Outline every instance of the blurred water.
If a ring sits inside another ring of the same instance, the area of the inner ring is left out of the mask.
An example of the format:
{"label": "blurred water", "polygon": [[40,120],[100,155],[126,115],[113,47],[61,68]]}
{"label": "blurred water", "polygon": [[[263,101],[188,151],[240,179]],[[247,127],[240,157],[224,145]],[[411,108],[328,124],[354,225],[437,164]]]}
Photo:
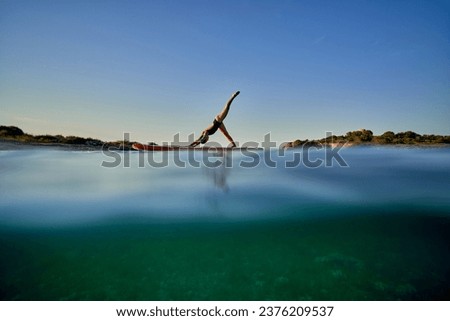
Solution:
{"label": "blurred water", "polygon": [[[332,166],[306,167],[303,163],[289,169],[284,165],[302,154],[291,150],[283,156],[259,152],[251,157],[236,152],[210,157],[210,161],[225,161],[227,165],[210,168],[205,166],[195,167],[187,163],[190,158],[203,162],[205,153],[150,153],[128,152],[117,154],[124,162],[113,168],[101,167],[102,162],[112,163],[113,158],[100,152],[67,151],[43,149],[0,151],[0,247],[2,258],[0,265],[0,295],[2,299],[170,300],[174,299],[215,300],[321,300],[450,299],[450,228],[450,149],[388,148],[344,148],[339,153],[349,166],[341,167],[335,160]],[[324,151],[312,150],[308,159],[325,159]],[[149,157],[161,164],[167,157],[168,166],[157,168],[148,165]],[[248,163],[259,159],[259,164],[252,168],[242,168],[242,162]],[[277,165],[273,168],[268,166],[268,157]],[[175,165],[185,161],[184,169]]]}

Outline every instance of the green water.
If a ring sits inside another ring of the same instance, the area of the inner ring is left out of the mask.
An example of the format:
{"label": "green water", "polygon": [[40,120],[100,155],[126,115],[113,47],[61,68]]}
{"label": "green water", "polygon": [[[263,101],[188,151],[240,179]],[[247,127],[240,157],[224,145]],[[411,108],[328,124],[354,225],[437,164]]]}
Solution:
{"label": "green water", "polygon": [[[341,151],[348,167],[337,166],[310,168],[301,165],[294,167],[259,165],[253,168],[238,166],[243,158],[235,153],[227,156],[233,168],[177,167],[172,163],[162,168],[138,166],[142,153],[128,153],[130,167],[105,168],[101,166],[105,156],[99,153],[46,150],[0,151],[0,299],[5,300],[450,300],[450,149],[350,148]],[[272,154],[278,165],[283,164],[283,156]],[[176,154],[155,154],[154,157],[172,157]],[[321,158],[321,151],[316,151],[311,159]],[[291,151],[285,157],[294,159]]]}
{"label": "green water", "polygon": [[234,224],[148,224],[141,222],[125,226],[121,224],[78,229],[10,232],[2,233],[0,238],[1,262],[0,293],[2,300],[438,300],[450,298],[449,218],[433,214],[425,215],[411,211],[408,212],[360,213],[334,219]]}

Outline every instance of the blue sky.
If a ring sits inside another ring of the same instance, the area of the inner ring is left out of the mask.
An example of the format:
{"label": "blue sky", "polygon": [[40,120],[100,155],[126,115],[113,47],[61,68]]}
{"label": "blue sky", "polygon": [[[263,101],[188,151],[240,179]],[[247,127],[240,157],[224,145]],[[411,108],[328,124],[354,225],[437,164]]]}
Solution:
{"label": "blue sky", "polygon": [[[232,92],[239,89],[242,93],[236,100],[225,123],[236,141],[261,141],[268,131],[277,142],[324,137],[326,130],[338,135],[361,128],[372,129],[376,135],[388,130],[399,131],[411,130],[421,133],[450,134],[450,5],[444,1],[189,1],[44,1],[0,0],[0,124],[18,126],[30,133],[88,136],[109,140],[120,140],[124,132],[130,132],[132,140],[161,142],[170,141],[177,132],[184,138],[194,131],[196,135],[212,121]],[[226,144],[225,138],[216,133],[214,140]]]}

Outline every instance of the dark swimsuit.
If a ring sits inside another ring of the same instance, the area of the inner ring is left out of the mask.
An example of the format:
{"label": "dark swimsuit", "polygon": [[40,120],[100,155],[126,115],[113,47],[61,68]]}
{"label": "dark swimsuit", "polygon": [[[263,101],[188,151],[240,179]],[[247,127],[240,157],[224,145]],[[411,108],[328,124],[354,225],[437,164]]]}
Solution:
{"label": "dark swimsuit", "polygon": [[222,122],[218,122],[215,118],[213,121],[213,127],[211,129],[207,130],[208,135],[213,135],[219,128],[222,124]]}

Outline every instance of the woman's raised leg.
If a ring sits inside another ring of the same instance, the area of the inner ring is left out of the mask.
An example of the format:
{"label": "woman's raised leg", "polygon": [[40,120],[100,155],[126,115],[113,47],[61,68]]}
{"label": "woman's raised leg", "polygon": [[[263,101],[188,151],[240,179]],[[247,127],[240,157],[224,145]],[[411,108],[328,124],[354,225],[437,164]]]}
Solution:
{"label": "woman's raised leg", "polygon": [[215,119],[219,122],[223,122],[223,121],[226,117],[229,111],[231,104],[233,101],[240,93],[238,90],[237,92],[235,92],[227,102],[224,107],[222,111],[217,115]]}

